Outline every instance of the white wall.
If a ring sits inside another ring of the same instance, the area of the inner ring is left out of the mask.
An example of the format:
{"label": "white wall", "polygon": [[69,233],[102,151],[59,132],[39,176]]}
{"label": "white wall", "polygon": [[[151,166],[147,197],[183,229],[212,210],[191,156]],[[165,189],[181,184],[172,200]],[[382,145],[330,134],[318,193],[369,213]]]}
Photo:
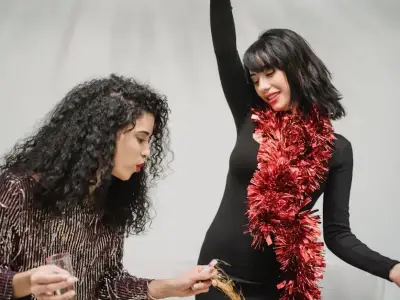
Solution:
{"label": "white wall", "polygon": [[[4,152],[20,137],[29,132],[37,121],[75,84],[82,80],[115,72],[150,82],[162,92],[168,95],[173,113],[171,123],[173,148],[175,152],[174,173],[160,184],[154,196],[157,216],[148,234],[127,240],[125,262],[128,271],[138,275],[153,277],[168,277],[192,267],[196,262],[199,249],[206,230],[216,211],[223,191],[229,156],[235,137],[233,122],[221,92],[209,30],[208,0],[71,0],[67,1],[41,0],[30,1],[14,0],[1,0],[0,5],[0,127],[1,138],[0,152]],[[336,129],[350,139],[354,147],[355,166],[351,205],[351,224],[356,235],[374,249],[394,258],[400,259],[400,241],[397,233],[400,223],[397,217],[400,207],[397,190],[400,179],[398,151],[399,145],[397,128],[399,105],[398,82],[400,78],[400,40],[398,30],[400,22],[395,18],[400,10],[400,2],[396,0],[377,1],[373,0],[348,1],[290,0],[233,0],[239,46],[241,53],[255,39],[260,31],[272,27],[285,27],[295,30],[306,38],[332,71],[336,85],[344,95],[344,102],[349,114],[347,118],[335,124]],[[343,263],[328,252],[328,267],[325,282],[324,299],[398,299],[400,292],[394,285],[361,272]]]}

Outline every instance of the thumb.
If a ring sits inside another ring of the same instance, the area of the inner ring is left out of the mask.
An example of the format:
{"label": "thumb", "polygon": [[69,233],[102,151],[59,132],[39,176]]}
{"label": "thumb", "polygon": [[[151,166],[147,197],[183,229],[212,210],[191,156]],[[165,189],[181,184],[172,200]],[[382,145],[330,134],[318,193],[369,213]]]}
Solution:
{"label": "thumb", "polygon": [[214,269],[214,268],[218,263],[219,262],[215,259],[214,259],[207,265],[201,265],[197,266],[198,273],[199,272],[204,272],[202,271],[206,272],[210,270],[210,268],[213,269]]}
{"label": "thumb", "polygon": [[211,268],[208,266],[200,265],[196,267],[197,273],[204,272],[202,271],[206,272]]}
{"label": "thumb", "polygon": [[194,271],[190,278],[194,281],[202,281],[209,280],[212,278],[213,274],[213,268],[208,266],[200,266],[196,268],[195,273]]}

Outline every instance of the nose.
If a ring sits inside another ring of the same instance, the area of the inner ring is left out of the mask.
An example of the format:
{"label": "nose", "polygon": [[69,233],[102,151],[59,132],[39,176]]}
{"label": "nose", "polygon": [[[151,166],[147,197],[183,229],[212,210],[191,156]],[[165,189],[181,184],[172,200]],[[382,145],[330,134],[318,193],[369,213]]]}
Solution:
{"label": "nose", "polygon": [[271,87],[270,81],[269,80],[267,76],[260,76],[259,81],[259,85],[258,87],[260,91],[264,93],[264,92],[268,92]]}
{"label": "nose", "polygon": [[143,147],[141,153],[141,155],[145,158],[149,157],[150,155],[150,148],[149,144],[145,144],[147,145]]}

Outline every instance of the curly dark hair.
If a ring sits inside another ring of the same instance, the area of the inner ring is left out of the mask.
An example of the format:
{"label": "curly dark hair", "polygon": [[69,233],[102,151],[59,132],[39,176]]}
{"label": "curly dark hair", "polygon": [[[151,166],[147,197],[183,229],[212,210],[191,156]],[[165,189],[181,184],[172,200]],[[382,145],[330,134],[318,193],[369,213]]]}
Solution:
{"label": "curly dark hair", "polygon": [[250,78],[250,71],[257,72],[262,72],[266,69],[278,69],[284,71],[288,79],[289,85],[293,96],[291,101],[297,105],[300,110],[307,114],[313,105],[317,105],[323,113],[327,115],[334,120],[346,116],[345,110],[339,101],[342,97],[331,81],[331,74],[325,65],[321,60],[313,51],[307,41],[294,31],[287,29],[271,29],[262,33],[259,37],[245,52],[243,59],[246,75],[249,82],[252,82]]}
{"label": "curly dark hair", "polygon": [[[53,110],[36,133],[18,142],[5,157],[5,162],[0,168],[1,173],[8,171],[29,175],[39,174],[39,183],[35,193],[35,201],[43,209],[59,214],[72,205],[86,207],[88,196],[92,195],[95,211],[100,214],[104,223],[122,229],[128,234],[144,232],[147,222],[151,219],[149,209],[151,205],[147,194],[149,187],[162,177],[165,167],[162,163],[169,151],[169,133],[167,125],[170,112],[166,97],[155,92],[152,88],[133,79],[112,74],[106,78],[99,78],[84,82],[74,87]],[[146,112],[154,115],[155,123],[150,148],[151,154],[146,163],[146,169],[132,175],[128,181],[122,181],[112,176],[113,165],[117,132],[126,126],[135,124],[136,119]],[[93,186],[97,187],[92,191]]]}

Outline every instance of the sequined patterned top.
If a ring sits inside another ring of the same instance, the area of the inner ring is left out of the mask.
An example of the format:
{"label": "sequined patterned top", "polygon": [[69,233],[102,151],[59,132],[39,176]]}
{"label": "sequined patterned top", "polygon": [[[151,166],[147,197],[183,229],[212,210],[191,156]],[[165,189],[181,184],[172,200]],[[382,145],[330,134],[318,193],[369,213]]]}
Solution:
{"label": "sequined patterned top", "polygon": [[[147,285],[150,280],[135,277],[128,274],[123,268],[122,263],[124,235],[113,231],[99,222],[92,216],[84,213],[79,209],[73,210],[73,213],[65,217],[54,218],[33,207],[33,188],[36,182],[31,177],[8,174],[0,184],[0,300],[11,300],[13,294],[12,279],[15,273],[26,271],[44,264],[46,257],[56,253],[67,252],[71,253],[74,274],[79,280],[76,286],[77,300],[112,299],[147,299]],[[32,295],[22,299],[35,299]]]}

